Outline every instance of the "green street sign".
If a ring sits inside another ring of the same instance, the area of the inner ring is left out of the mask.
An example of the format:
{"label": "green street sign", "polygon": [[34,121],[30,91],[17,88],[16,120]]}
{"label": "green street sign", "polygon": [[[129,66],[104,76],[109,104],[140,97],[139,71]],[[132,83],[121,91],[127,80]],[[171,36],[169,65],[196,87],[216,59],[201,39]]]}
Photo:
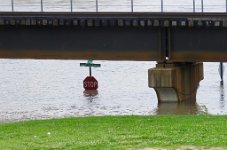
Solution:
{"label": "green street sign", "polygon": [[88,60],[87,63],[80,63],[80,67],[101,67],[101,64],[93,64],[93,60]]}
{"label": "green street sign", "polygon": [[101,67],[101,64],[95,64],[94,65],[93,60],[88,60],[87,63],[80,63],[80,67],[89,67],[89,75],[92,76],[92,72],[91,68],[93,67],[97,67],[95,68],[100,67]]}
{"label": "green street sign", "polygon": [[84,63],[80,63],[80,67],[101,67],[101,64],[94,64]]}

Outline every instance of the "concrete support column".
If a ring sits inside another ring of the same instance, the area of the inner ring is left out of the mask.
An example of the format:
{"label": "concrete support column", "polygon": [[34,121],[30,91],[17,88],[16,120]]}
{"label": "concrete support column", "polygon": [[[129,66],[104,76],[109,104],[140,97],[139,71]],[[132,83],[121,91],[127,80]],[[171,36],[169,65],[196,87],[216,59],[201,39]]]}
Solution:
{"label": "concrete support column", "polygon": [[148,72],[149,87],[154,88],[157,94],[159,103],[160,102],[184,102],[182,101],[189,102],[196,101],[196,95],[198,86],[200,81],[203,80],[203,63],[158,63],[155,68],[149,69]]}

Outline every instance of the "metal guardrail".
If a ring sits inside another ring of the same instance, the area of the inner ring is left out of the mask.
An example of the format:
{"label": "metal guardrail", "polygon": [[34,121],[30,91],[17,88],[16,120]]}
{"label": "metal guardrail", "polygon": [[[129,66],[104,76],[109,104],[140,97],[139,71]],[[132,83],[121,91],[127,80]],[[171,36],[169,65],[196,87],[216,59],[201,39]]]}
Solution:
{"label": "metal guardrail", "polygon": [[[160,12],[165,12],[165,6],[166,6],[164,2],[166,0],[160,0]],[[196,0],[192,0],[192,12],[194,12],[195,14],[196,10]],[[99,0],[95,0],[95,11],[98,12],[99,12]],[[40,0],[40,10],[41,12],[45,12],[44,9],[44,5],[43,0]],[[130,5],[129,3],[131,10],[131,12],[134,12],[134,1],[132,0],[130,0]],[[11,0],[11,11],[14,12],[15,12],[15,8],[13,7],[15,7],[14,0]],[[203,13],[204,11],[204,0],[201,0],[200,4],[201,8],[201,12]],[[74,0],[70,0],[70,11],[73,12],[74,12],[73,8],[73,4]],[[225,0],[225,9],[226,7],[225,11],[227,14],[227,0]]]}

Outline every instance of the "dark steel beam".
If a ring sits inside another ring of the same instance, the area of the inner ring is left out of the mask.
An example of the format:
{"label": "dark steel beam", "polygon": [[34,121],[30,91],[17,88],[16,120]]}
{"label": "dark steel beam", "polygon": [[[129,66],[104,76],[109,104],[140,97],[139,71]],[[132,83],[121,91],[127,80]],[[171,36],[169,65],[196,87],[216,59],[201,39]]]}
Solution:
{"label": "dark steel beam", "polygon": [[51,12],[45,13],[31,12],[19,12],[3,13],[0,13],[0,58],[26,58],[71,59],[100,59],[123,60],[143,60],[166,61],[184,62],[205,61],[227,61],[227,45],[225,41],[227,38],[227,13],[134,13],[83,13],[59,13]]}
{"label": "dark steel beam", "polygon": [[92,28],[85,28],[70,26],[71,27],[61,26],[2,26],[0,29],[0,58],[44,58],[51,59],[99,59],[122,60],[162,60],[164,56],[161,51],[161,47],[160,38],[161,29],[143,28],[120,28],[116,27],[112,28],[102,28],[98,27]]}
{"label": "dark steel beam", "polygon": [[226,43],[227,35],[227,29],[225,28],[196,28],[186,29],[174,28],[176,29],[171,29],[170,44],[171,42],[170,49],[170,60],[176,62],[214,62],[227,61],[227,41]]}

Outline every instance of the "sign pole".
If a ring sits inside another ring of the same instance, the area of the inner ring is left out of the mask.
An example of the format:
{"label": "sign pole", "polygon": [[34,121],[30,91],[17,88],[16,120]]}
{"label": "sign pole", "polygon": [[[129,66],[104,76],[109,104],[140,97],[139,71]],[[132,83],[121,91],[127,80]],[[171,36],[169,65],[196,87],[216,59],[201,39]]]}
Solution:
{"label": "sign pole", "polygon": [[90,65],[89,68],[89,76],[92,76],[92,70]]}

